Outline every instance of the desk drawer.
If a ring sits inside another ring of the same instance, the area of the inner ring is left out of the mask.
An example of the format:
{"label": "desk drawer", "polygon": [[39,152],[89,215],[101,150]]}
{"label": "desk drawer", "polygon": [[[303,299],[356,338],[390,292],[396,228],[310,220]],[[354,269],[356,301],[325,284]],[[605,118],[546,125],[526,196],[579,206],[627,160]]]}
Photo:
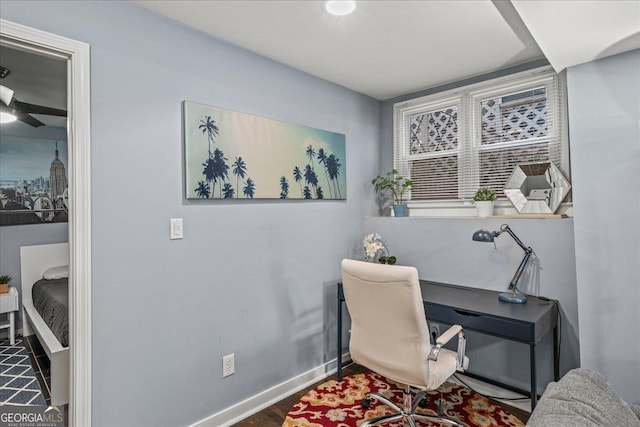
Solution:
{"label": "desk drawer", "polygon": [[529,343],[534,341],[534,325],[493,316],[476,314],[434,304],[425,303],[425,313],[428,321],[440,322],[450,324],[458,324],[467,329],[505,338]]}

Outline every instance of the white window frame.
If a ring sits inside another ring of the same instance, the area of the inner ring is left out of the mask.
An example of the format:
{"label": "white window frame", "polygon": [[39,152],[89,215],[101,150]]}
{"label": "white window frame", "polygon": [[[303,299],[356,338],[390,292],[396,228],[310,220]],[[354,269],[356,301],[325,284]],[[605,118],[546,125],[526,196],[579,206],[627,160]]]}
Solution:
{"label": "white window frame", "polygon": [[[558,139],[559,159],[556,163],[570,180],[569,148],[566,103],[566,83],[564,73],[558,74],[550,67],[542,67],[457,88],[394,104],[394,166],[403,176],[410,177],[409,161],[457,154],[458,158],[458,183],[460,188],[468,180],[462,176],[472,174],[470,180],[479,183],[479,153],[484,151],[533,144],[542,140]],[[533,85],[545,86],[548,98],[547,111],[549,119],[549,130],[547,136],[530,140],[517,142],[504,142],[483,146],[481,138],[480,102],[492,96],[505,96],[505,92],[517,93]],[[439,153],[409,154],[410,141],[407,127],[411,116],[421,112],[426,112],[454,105],[458,108],[458,149]],[[408,203],[412,216],[476,216],[475,207],[472,199],[413,201],[409,198]],[[507,215],[518,213],[503,195],[499,195],[494,211],[496,215]],[[557,213],[572,213],[572,202],[564,202]],[[462,164],[471,165],[466,169]]]}

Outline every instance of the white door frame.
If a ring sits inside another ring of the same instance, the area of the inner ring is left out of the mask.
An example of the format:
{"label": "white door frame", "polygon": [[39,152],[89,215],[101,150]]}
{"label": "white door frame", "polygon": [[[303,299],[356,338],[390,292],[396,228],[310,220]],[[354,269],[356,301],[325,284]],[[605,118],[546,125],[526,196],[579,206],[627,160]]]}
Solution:
{"label": "white door frame", "polygon": [[90,151],[90,49],[88,44],[0,19],[0,44],[67,60],[68,150],[69,218],[70,268],[69,299],[70,388],[69,426],[91,426],[91,221],[90,168],[91,164]]}

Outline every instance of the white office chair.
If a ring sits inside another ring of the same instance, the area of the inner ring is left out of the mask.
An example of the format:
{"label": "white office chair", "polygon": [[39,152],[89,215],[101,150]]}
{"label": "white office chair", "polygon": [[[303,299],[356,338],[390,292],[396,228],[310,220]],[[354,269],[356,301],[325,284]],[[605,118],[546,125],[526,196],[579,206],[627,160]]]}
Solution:
{"label": "white office chair", "polygon": [[[442,398],[438,406],[438,415],[426,415],[415,413],[416,408],[426,396],[425,391],[436,390],[456,371],[464,371],[468,366],[469,359],[464,355],[465,349],[464,333],[460,325],[454,325],[436,339],[436,345],[430,345],[429,333],[417,271],[414,267],[392,266],[344,259],[342,263],[342,280],[345,299],[351,319],[350,355],[353,361],[393,381],[406,385],[402,407],[378,393],[369,393],[361,404],[366,408],[371,399],[375,399],[394,409],[396,413],[367,420],[359,426],[365,427],[404,418],[411,427],[416,427],[415,420],[435,419],[459,426],[464,424],[442,415]],[[457,354],[441,347],[458,334]],[[420,389],[411,400],[411,387]]]}

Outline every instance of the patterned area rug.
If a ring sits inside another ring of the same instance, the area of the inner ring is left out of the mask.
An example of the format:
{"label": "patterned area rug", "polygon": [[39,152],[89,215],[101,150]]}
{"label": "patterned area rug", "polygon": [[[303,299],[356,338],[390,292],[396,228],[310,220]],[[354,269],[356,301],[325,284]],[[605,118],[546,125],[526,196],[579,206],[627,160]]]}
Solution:
{"label": "patterned area rug", "polygon": [[11,405],[46,405],[39,383],[36,377],[26,348],[21,339],[16,339],[14,345],[10,345],[9,339],[0,341],[0,405],[10,404]]}
{"label": "patterned area rug", "polygon": [[[361,408],[360,401],[368,392],[378,392],[401,406],[403,390],[402,386],[389,381],[374,373],[365,373],[345,377],[342,382],[331,380],[320,385],[305,395],[292,407],[283,423],[283,427],[358,427],[363,420],[391,413],[388,407],[373,400],[371,406],[366,410]],[[471,426],[478,427],[499,426],[520,427],[524,425],[519,419],[501,407],[469,389],[447,381],[437,392],[428,392],[429,403],[426,409],[420,409],[416,411],[427,414],[436,414],[436,402],[441,392],[445,402],[444,414]],[[384,424],[388,427],[403,427],[402,421]],[[436,422],[424,424],[420,421],[420,425],[435,426],[450,425]]]}

